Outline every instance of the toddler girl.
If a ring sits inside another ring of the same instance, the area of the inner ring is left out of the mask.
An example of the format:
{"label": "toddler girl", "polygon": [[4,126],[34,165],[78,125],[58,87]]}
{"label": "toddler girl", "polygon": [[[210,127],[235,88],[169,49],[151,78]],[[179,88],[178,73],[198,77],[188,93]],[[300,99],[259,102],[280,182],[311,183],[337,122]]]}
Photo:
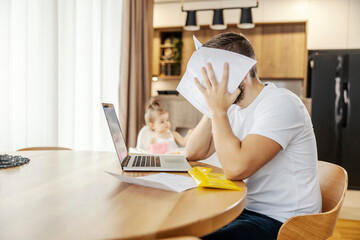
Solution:
{"label": "toddler girl", "polygon": [[149,147],[149,151],[154,154],[155,153],[160,154],[175,150],[178,148],[178,144],[184,147],[190,134],[191,130],[187,133],[185,137],[181,136],[178,132],[174,131],[170,131],[170,127],[169,114],[165,109],[161,107],[160,103],[156,100],[151,100],[146,104],[145,121],[147,126],[153,131],[155,136],[151,139]]}

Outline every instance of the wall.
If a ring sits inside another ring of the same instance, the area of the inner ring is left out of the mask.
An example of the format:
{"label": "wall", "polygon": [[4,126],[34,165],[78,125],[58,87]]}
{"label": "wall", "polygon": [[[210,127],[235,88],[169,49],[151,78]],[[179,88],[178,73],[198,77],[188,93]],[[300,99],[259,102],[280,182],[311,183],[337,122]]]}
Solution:
{"label": "wall", "polygon": [[[253,18],[254,22],[275,22],[298,21],[308,20],[308,36],[307,43],[308,49],[339,49],[360,48],[360,0],[268,0],[259,0],[259,7],[253,9]],[[168,1],[156,0],[154,7],[154,27],[177,26],[183,26],[185,22],[186,13],[181,12],[181,6],[180,1]],[[203,1],[199,0],[190,2],[185,0],[184,9],[207,8],[213,8],[256,5],[256,1],[242,0],[226,0],[222,1],[218,0]],[[240,10],[226,10],[224,13],[225,23],[237,23],[240,18]],[[209,25],[212,21],[212,11],[198,12],[197,16],[199,25]]]}

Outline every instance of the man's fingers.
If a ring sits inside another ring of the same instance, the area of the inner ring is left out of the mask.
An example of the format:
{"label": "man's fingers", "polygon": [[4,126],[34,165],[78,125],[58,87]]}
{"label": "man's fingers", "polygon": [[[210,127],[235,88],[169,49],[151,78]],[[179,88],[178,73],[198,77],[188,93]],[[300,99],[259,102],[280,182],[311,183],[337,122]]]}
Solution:
{"label": "man's fingers", "polygon": [[204,82],[205,85],[207,89],[210,89],[211,88],[211,84],[209,80],[207,72],[205,67],[202,67],[201,70]]}
{"label": "man's fingers", "polygon": [[232,104],[235,100],[236,100],[239,95],[241,91],[238,87],[230,96]]}
{"label": "man's fingers", "polygon": [[200,91],[204,94],[205,94],[206,89],[201,85],[198,79],[198,78],[195,77],[194,80],[196,85]]}
{"label": "man's fingers", "polygon": [[218,84],[216,80],[216,77],[215,77],[213,69],[211,63],[207,62],[209,63],[206,63],[207,73],[208,71],[208,76],[210,80],[212,86],[216,86]]}
{"label": "man's fingers", "polygon": [[227,88],[229,73],[229,65],[227,62],[225,63],[224,64],[222,76],[221,83],[221,87],[225,88],[226,90]]}

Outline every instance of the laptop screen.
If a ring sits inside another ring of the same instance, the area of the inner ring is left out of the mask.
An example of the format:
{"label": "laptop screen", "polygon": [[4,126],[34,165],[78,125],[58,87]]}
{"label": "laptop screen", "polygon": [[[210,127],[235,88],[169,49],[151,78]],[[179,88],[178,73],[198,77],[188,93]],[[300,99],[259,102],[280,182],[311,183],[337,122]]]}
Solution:
{"label": "laptop screen", "polygon": [[108,124],[114,144],[120,163],[121,165],[121,161],[128,155],[128,153],[124,140],[120,125],[118,120],[116,114],[115,110],[112,104],[107,104],[103,103],[103,107]]}

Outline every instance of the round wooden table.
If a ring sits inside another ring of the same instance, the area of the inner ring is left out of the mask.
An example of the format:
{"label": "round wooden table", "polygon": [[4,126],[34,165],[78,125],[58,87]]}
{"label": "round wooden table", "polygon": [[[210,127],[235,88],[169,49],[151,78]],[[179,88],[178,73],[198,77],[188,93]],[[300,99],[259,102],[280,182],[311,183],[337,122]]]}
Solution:
{"label": "round wooden table", "polygon": [[[122,172],[115,153],[109,152],[91,152],[65,151],[32,151],[7,153],[11,155],[20,155],[32,159],[28,164],[18,167],[0,170],[0,239],[133,239],[154,239],[175,236],[203,236],[229,223],[239,215],[245,206],[246,198],[246,185],[241,181],[234,182],[244,190],[237,191],[203,188],[199,187],[179,193],[124,183],[104,171],[108,171],[134,177],[152,173]],[[192,162],[192,166],[203,166],[212,167],[215,173],[222,170],[202,163]],[[179,174],[189,176],[187,172]]]}

